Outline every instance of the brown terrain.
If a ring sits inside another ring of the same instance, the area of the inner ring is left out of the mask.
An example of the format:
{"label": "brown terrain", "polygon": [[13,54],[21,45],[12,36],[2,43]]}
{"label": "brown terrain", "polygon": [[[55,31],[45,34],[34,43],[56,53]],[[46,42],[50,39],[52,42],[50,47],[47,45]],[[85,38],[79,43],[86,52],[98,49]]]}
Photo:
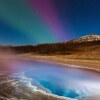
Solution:
{"label": "brown terrain", "polygon": [[36,58],[44,60],[54,61],[66,64],[68,64],[82,66],[88,68],[97,69],[95,70],[100,70],[100,35],[88,35],[90,36],[86,36],[69,41],[61,43],[55,43],[41,44],[34,46],[31,45],[27,46],[0,46],[1,50],[6,51],[12,51],[16,53],[17,54],[23,54],[27,55],[26,57]]}

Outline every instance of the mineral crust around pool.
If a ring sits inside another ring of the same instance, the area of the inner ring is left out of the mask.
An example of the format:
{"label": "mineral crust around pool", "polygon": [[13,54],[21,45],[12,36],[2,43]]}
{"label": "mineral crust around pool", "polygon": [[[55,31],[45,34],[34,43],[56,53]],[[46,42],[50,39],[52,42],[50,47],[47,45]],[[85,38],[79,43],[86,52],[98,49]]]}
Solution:
{"label": "mineral crust around pool", "polygon": [[16,73],[18,74],[14,73],[4,72],[0,72],[0,100],[75,100],[77,99],[72,99],[58,96],[51,94],[49,90],[44,88],[39,84],[35,82],[33,82],[33,85],[31,80],[32,79],[30,79],[26,77],[25,77],[24,73]]}
{"label": "mineral crust around pool", "polygon": [[52,92],[47,89],[43,87],[38,83],[34,81],[33,84],[31,79],[26,77],[24,74],[25,73],[14,73],[4,72],[0,72],[0,100],[100,100],[100,95],[99,95],[100,93],[97,95],[94,94],[94,96],[80,97],[76,99],[72,99],[68,98],[55,95],[54,95],[50,93]]}

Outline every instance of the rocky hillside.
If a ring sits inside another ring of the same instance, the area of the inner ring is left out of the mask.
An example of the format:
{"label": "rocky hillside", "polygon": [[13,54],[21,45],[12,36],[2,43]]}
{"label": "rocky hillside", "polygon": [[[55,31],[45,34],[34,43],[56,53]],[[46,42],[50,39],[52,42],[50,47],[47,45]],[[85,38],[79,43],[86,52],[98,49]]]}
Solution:
{"label": "rocky hillside", "polygon": [[[77,43],[90,42],[96,41],[100,41],[100,35],[85,35],[87,36],[83,36],[79,38],[77,38],[73,40],[68,41],[68,42]],[[66,43],[67,43],[67,42],[66,41]]]}
{"label": "rocky hillside", "polygon": [[83,36],[79,38],[65,42],[59,43],[51,43],[41,44],[34,46],[31,45],[27,46],[15,46],[5,47],[1,46],[0,49],[3,49],[1,50],[6,51],[7,49],[7,51],[11,50],[15,52],[16,53],[29,53],[38,54],[53,55],[57,54],[58,56],[58,54],[62,55],[66,55],[79,54],[79,53],[82,54],[86,53],[89,54],[100,55],[100,35],[85,35],[87,36]]}

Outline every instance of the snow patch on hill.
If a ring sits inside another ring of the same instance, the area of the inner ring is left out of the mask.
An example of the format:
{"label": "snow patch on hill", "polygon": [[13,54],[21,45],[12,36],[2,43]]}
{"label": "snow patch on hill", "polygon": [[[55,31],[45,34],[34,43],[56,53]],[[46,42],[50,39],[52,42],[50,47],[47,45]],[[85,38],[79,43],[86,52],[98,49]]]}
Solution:
{"label": "snow patch on hill", "polygon": [[67,42],[78,43],[87,42],[100,41],[100,35],[85,35],[87,36],[83,36],[79,38],[73,39],[75,40],[67,41],[66,44]]}

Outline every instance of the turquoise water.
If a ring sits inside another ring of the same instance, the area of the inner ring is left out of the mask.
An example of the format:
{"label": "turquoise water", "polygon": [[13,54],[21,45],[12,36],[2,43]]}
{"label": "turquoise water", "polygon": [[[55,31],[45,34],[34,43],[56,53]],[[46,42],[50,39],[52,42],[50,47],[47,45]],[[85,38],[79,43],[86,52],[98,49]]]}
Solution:
{"label": "turquoise water", "polygon": [[20,71],[24,71],[26,76],[39,83],[44,87],[50,90],[52,94],[56,94],[56,95],[68,97],[72,98],[76,98],[80,96],[85,96],[90,95],[97,92],[100,92],[100,73],[98,73],[95,71],[88,70],[76,68],[72,68],[66,65],[66,66],[61,65],[53,63],[40,61],[21,61],[20,65],[21,66],[17,65],[18,66],[16,70]]}

